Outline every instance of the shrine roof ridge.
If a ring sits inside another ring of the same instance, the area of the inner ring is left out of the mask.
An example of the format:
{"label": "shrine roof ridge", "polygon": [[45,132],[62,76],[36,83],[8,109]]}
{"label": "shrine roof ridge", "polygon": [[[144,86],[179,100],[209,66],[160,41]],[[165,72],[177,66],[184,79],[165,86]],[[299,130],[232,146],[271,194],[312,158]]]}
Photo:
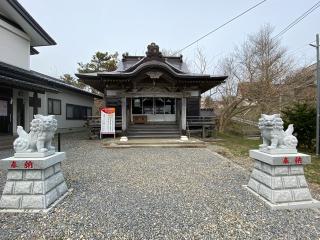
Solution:
{"label": "shrine roof ridge", "polygon": [[[169,63],[165,62],[161,62],[156,60],[152,60],[139,64],[135,65],[130,68],[123,71],[115,70],[116,71],[106,72],[84,73],[79,73],[75,74],[77,77],[82,78],[94,78],[105,77],[120,78],[124,78],[134,76],[136,75],[144,69],[155,69],[159,68],[167,70],[170,73],[179,78],[197,78],[216,79],[218,78],[224,80],[228,77],[226,76],[217,76],[206,74],[192,73],[188,72],[186,73],[181,71],[174,66],[173,66]],[[132,71],[128,71],[128,70],[133,69]]]}

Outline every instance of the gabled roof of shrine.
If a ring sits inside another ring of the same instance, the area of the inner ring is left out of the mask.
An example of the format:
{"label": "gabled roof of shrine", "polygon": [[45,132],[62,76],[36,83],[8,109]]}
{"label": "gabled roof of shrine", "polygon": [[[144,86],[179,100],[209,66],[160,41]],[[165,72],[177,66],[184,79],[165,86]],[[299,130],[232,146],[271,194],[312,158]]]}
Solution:
{"label": "gabled roof of shrine", "polygon": [[163,56],[159,50],[159,46],[152,42],[149,46],[145,56],[131,56],[127,54],[123,54],[123,59],[119,62],[115,71],[107,72],[83,73],[74,74],[79,78],[79,80],[101,91],[104,87],[106,82],[113,81],[130,82],[136,77],[142,74],[147,74],[151,72],[157,72],[159,71],[164,72],[173,78],[183,82],[194,82],[198,84],[202,82],[206,82],[206,90],[210,85],[213,87],[223,82],[228,76],[214,76],[206,74],[191,73],[183,60],[182,55],[178,56]]}
{"label": "gabled roof of shrine", "polygon": [[211,78],[216,79],[223,80],[227,78],[227,76],[215,76],[204,74],[191,73],[188,68],[185,62],[183,62],[182,55],[178,56],[163,56],[159,50],[159,46],[152,42],[149,46],[145,56],[131,56],[127,54],[123,54],[122,60],[118,63],[116,71],[106,72],[84,73],[79,73],[75,74],[81,79],[85,79],[88,78],[93,79],[97,77],[101,77],[106,78],[110,77],[114,79],[115,78],[124,78],[133,76],[137,73],[144,69],[152,69],[161,68],[166,70],[173,74],[175,77],[182,78],[205,78],[209,79]]}
{"label": "gabled roof of shrine", "polygon": [[117,65],[116,73],[117,72],[127,72],[139,65],[149,60],[157,60],[164,63],[173,68],[177,71],[181,73],[190,73],[190,72],[187,65],[182,59],[182,55],[178,56],[179,57],[173,56],[165,56],[159,55],[154,57],[142,56],[130,56],[127,54],[123,54],[123,58],[122,59]]}

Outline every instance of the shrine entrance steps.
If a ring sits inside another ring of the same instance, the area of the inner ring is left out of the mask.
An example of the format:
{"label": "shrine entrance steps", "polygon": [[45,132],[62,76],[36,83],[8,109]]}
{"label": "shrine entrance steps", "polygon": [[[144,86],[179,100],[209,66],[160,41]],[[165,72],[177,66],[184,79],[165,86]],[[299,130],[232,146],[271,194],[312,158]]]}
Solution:
{"label": "shrine entrance steps", "polygon": [[153,139],[149,138],[136,138],[132,139],[128,138],[129,140],[126,142],[121,142],[120,139],[104,139],[103,141],[103,145],[107,148],[206,148],[206,143],[198,139],[192,138],[191,138],[187,141],[181,141],[180,139],[156,138]]}
{"label": "shrine entrance steps", "polygon": [[130,139],[153,138],[162,138],[175,139],[179,139],[181,135],[180,130],[178,124],[174,123],[155,123],[153,124],[137,124],[129,125],[127,132],[127,137]]}
{"label": "shrine entrance steps", "polygon": [[12,144],[14,140],[17,136],[7,135],[0,135],[0,150],[6,149],[10,149],[12,148]]}

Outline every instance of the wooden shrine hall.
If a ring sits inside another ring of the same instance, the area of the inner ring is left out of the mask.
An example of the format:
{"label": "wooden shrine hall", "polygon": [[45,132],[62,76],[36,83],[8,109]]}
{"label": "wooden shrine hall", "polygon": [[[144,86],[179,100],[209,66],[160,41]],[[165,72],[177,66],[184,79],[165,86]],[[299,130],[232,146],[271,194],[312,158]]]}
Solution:
{"label": "wooden shrine hall", "polygon": [[[182,55],[178,56],[163,56],[159,50],[159,46],[152,42],[147,48],[146,56],[132,56],[124,54],[115,71],[109,72],[85,73],[80,73],[76,74],[80,81],[103,93],[105,98],[105,105],[108,107],[115,107],[117,119],[121,119],[121,128],[123,136],[134,137],[140,136],[159,137],[177,137],[186,134],[187,126],[187,118],[200,116],[200,112],[201,94],[214,87],[224,82],[227,76],[215,76],[204,74],[191,73],[183,60]],[[144,132],[149,134],[141,134]]]}

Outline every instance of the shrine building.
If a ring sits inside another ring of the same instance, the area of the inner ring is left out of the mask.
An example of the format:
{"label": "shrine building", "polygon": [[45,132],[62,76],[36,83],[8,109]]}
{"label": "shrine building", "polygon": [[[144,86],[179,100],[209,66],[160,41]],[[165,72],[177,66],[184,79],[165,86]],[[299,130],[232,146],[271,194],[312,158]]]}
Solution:
{"label": "shrine building", "polygon": [[[182,55],[178,56],[164,56],[159,50],[159,46],[154,43],[150,43],[147,47],[146,56],[132,56],[125,53],[119,62],[116,70],[111,72],[83,73],[76,74],[80,81],[96,89],[104,94],[105,106],[110,107],[115,107],[117,119],[120,123],[122,135],[130,137],[149,136],[146,134],[142,134],[143,131],[153,133],[150,137],[185,135],[188,125],[188,118],[195,118],[200,117],[201,94],[218,85],[224,82],[227,76],[214,76],[206,74],[199,74],[190,72],[187,65],[183,60]],[[166,125],[177,131],[167,131],[170,129]],[[155,134],[156,127],[159,131]]]}

